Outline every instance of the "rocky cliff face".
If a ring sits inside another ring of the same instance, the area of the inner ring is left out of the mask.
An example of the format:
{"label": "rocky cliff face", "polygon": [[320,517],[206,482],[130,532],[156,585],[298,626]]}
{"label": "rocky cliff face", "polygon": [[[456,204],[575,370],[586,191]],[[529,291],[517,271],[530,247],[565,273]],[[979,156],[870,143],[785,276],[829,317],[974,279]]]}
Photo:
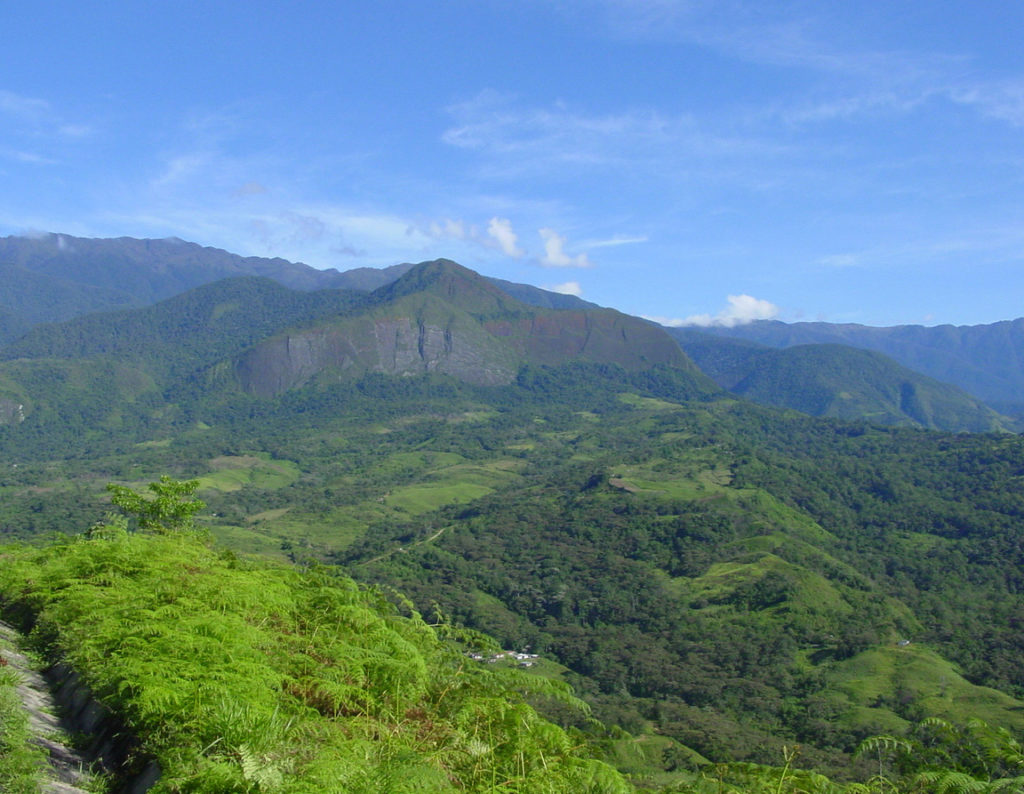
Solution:
{"label": "rocky cliff face", "polygon": [[494,385],[511,382],[517,370],[516,358],[499,344],[485,340],[456,326],[431,323],[407,316],[372,319],[362,324],[347,323],[340,327],[316,329],[292,333],[272,339],[246,354],[236,364],[236,375],[244,390],[259,396],[273,396],[306,383],[316,376],[328,372],[337,374],[370,372],[393,375],[415,375],[433,372],[448,374],[477,385]]}

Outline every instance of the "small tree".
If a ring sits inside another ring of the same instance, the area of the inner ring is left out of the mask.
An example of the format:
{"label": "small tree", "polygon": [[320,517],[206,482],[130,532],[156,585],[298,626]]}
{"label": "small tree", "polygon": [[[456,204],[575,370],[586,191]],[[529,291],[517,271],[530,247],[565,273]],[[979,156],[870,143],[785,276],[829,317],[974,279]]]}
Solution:
{"label": "small tree", "polygon": [[109,483],[107,489],[111,495],[111,502],[128,516],[137,519],[140,530],[163,534],[178,531],[188,531],[194,529],[194,515],[206,506],[204,502],[193,497],[199,485],[198,480],[178,481],[164,474],[159,481],[150,483],[148,487],[153,496],[138,493],[125,486]]}

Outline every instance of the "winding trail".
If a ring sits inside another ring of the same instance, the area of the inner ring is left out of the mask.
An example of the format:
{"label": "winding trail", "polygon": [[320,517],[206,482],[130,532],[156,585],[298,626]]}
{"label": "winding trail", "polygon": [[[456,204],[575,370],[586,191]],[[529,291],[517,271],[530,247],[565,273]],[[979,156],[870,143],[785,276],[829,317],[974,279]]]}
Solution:
{"label": "winding trail", "polygon": [[49,757],[49,770],[41,790],[45,794],[88,794],[87,789],[82,787],[88,780],[88,763],[80,754],[69,746],[69,739],[65,731],[60,726],[55,703],[45,680],[34,668],[29,659],[16,649],[19,635],[13,627],[0,621],[0,653],[12,669],[19,673],[22,680],[17,689],[29,717],[30,728],[37,744],[45,750]]}

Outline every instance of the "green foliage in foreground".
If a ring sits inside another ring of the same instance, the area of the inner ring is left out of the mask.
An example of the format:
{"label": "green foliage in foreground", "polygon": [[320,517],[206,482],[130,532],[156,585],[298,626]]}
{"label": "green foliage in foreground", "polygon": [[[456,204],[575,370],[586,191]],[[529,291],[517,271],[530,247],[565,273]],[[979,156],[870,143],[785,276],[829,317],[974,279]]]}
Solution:
{"label": "green foliage in foreground", "polygon": [[34,625],[31,636],[50,657],[63,657],[140,740],[142,752],[156,758],[163,772],[155,792],[385,792],[432,791],[543,792],[626,792],[632,789],[613,768],[583,755],[576,737],[540,717],[524,699],[549,697],[581,707],[563,686],[513,670],[497,670],[468,658],[464,641],[484,642],[459,633],[446,624],[428,625],[414,611],[404,615],[380,590],[360,586],[327,567],[303,572],[288,567],[242,563],[232,553],[217,551],[194,533],[131,534],[114,524],[38,549],[8,547],[0,551],[0,595],[9,614]]}
{"label": "green foliage in foreground", "polygon": [[16,689],[18,682],[18,675],[6,665],[0,668],[0,791],[10,794],[35,794],[39,789],[39,777],[44,759],[41,749],[31,743],[27,713],[23,711]]}

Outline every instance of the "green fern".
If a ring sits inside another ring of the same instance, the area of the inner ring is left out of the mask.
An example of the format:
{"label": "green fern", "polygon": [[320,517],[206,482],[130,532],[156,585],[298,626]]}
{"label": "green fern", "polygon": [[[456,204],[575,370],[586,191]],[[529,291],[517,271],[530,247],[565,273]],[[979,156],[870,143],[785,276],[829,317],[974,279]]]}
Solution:
{"label": "green fern", "polygon": [[43,652],[73,665],[93,691],[139,736],[142,752],[156,756],[163,771],[159,792],[376,792],[380,791],[625,792],[631,788],[614,769],[591,759],[565,731],[541,718],[525,699],[545,696],[586,711],[565,685],[472,662],[466,654],[465,634],[445,623],[432,626],[389,593],[360,586],[333,569],[298,570],[228,558],[193,533],[139,534],[97,527],[85,536],[40,549],[8,549],[0,566],[0,597],[33,615],[35,638]]}

